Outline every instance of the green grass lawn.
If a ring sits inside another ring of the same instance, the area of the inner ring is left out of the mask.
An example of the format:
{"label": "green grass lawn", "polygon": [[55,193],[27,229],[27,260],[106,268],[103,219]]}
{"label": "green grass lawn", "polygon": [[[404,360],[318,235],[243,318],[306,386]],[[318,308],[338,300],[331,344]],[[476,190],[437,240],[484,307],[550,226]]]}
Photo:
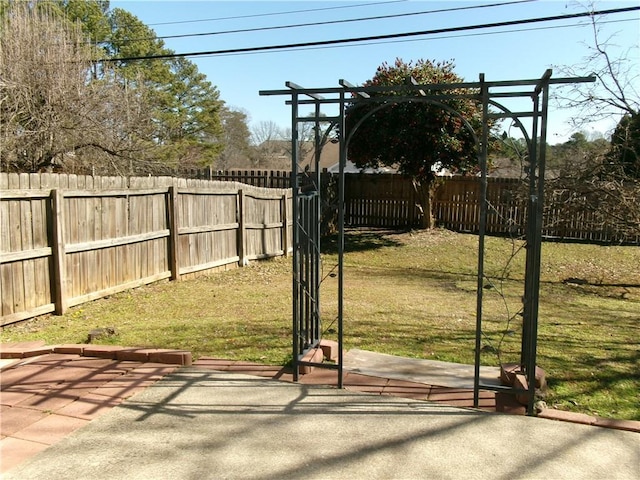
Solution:
{"label": "green grass lawn", "polygon": [[[90,329],[113,326],[119,334],[105,342],[130,346],[189,349],[197,357],[204,355],[284,365],[291,356],[291,259],[276,259],[229,271],[177,282],[160,282],[76,307],[62,316],[46,316],[3,328],[2,342],[41,339],[50,344],[84,342]],[[541,275],[538,350],[538,364],[546,370],[550,389],[545,399],[549,406],[607,417],[640,420],[640,247],[608,246],[548,242],[543,245]],[[345,261],[345,292],[344,339],[347,348],[359,348],[383,353],[472,364],[474,360],[476,303],[477,236],[436,230],[404,233],[359,231],[348,234]],[[483,365],[496,365],[519,360],[524,264],[524,252],[520,243],[493,237],[486,239],[486,272],[483,332]],[[326,240],[323,258],[322,311],[325,338],[335,338],[337,303],[337,278],[327,275],[335,266],[337,257],[330,239]]]}

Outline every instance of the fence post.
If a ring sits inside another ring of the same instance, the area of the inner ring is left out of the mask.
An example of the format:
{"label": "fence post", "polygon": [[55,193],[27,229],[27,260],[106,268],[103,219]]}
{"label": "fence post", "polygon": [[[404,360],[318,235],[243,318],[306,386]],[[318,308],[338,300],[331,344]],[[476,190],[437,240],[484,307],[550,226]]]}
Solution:
{"label": "fence post", "polygon": [[64,232],[64,195],[62,191],[54,188],[51,192],[52,218],[52,247],[53,273],[52,277],[53,281],[53,290],[55,310],[56,314],[61,315],[65,313],[67,309],[66,286],[66,260]]}
{"label": "fence post", "polygon": [[283,256],[288,257],[289,244],[288,225],[288,192],[283,193],[282,202],[281,214],[282,222],[282,240]]}
{"label": "fence post", "polygon": [[178,228],[179,224],[178,219],[178,191],[177,186],[173,185],[169,187],[167,203],[169,218],[169,266],[171,273],[171,280],[179,280],[180,276],[179,263],[179,235]]}
{"label": "fence post", "polygon": [[245,239],[246,230],[245,223],[245,198],[244,191],[239,188],[237,198],[237,209],[238,227],[237,244],[237,248],[239,259],[239,266],[241,267],[246,264]]}

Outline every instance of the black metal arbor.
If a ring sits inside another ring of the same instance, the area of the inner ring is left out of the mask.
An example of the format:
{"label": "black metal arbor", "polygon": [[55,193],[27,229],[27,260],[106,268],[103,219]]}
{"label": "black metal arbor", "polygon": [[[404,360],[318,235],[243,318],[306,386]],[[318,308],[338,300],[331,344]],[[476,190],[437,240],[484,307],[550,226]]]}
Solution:
{"label": "black metal arbor", "polygon": [[[376,111],[401,102],[423,102],[436,105],[460,118],[475,140],[481,169],[481,195],[479,205],[479,249],[478,254],[474,384],[474,405],[478,407],[480,390],[502,390],[528,394],[528,414],[534,411],[542,225],[549,88],[554,84],[593,82],[594,77],[552,78],[552,70],[547,70],[540,79],[488,82],[481,73],[478,82],[419,85],[410,78],[406,85],[389,87],[357,87],[344,80],[339,81],[339,88],[305,88],[286,81],[287,89],[260,91],[260,95],[285,95],[290,97],[286,104],[291,105],[293,217],[293,356],[294,381],[298,379],[300,365],[310,365],[338,369],[338,388],[343,387],[343,348],[345,213],[345,183],[344,174],[349,143],[356,130]],[[529,167],[526,236],[526,262],[523,301],[523,321],[520,356],[520,364],[529,385],[526,392],[507,387],[482,384],[480,378],[480,355],[483,330],[483,308],[485,237],[488,206],[487,195],[487,150],[491,121],[508,119],[519,129],[527,143]],[[332,129],[339,143],[338,209],[337,314],[336,323],[338,342],[338,360],[335,364],[304,361],[305,354],[318,346],[322,338],[321,300],[320,293],[322,269],[320,253],[322,194],[319,163],[321,151]],[[482,134],[478,136],[461,114],[446,105],[446,99],[472,98],[482,106]],[[314,128],[315,162],[302,171],[299,167],[299,136],[301,123],[312,123]],[[377,104],[350,132],[345,132],[345,108],[361,102]],[[320,111],[323,105],[337,105],[338,115],[326,116]],[[523,99],[530,101],[530,107],[523,110],[513,109],[512,102],[521,103]],[[313,113],[303,116],[300,112],[300,106],[313,106]],[[322,133],[320,123],[331,125]],[[524,119],[530,119],[529,129],[525,128]]]}

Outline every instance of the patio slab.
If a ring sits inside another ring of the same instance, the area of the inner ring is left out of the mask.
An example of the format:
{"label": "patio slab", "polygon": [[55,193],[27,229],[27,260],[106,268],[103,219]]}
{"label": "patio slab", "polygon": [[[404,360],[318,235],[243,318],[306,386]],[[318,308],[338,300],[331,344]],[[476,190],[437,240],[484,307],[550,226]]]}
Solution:
{"label": "patio slab", "polygon": [[41,479],[44,471],[49,480],[76,478],[111,479],[185,478],[300,479],[477,478],[517,479],[522,478],[589,479],[603,478],[636,479],[640,474],[640,450],[637,433],[521,416],[504,415],[388,396],[365,394],[332,388],[280,382],[255,376],[185,367],[176,371],[6,474],[4,479]]}
{"label": "patio slab", "polygon": [[[373,376],[402,380],[407,380],[419,383],[461,389],[474,389],[474,366],[440,361],[416,359],[396,356],[356,349],[351,349],[344,356],[344,369],[348,371]],[[500,385],[500,368],[481,366],[480,371],[480,383],[487,385]]]}

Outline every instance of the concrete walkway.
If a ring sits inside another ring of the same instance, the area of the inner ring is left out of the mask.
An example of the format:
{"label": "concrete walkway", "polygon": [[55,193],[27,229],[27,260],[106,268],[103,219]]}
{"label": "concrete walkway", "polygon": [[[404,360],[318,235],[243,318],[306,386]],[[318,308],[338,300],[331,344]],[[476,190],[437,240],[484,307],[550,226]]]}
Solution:
{"label": "concrete walkway", "polygon": [[5,479],[170,479],[240,478],[245,479],[346,479],[435,478],[636,479],[640,477],[640,437],[636,433],[521,416],[495,414],[393,397],[358,393],[330,388],[274,381],[254,376],[189,367],[182,367],[5,475]]}
{"label": "concrete walkway", "polygon": [[[409,381],[429,385],[460,389],[474,389],[474,366],[431,360],[425,360],[402,357],[357,349],[350,349],[344,356],[344,369],[349,372],[353,372],[371,376]],[[494,367],[480,366],[480,383],[484,385],[500,385],[500,367]]]}

